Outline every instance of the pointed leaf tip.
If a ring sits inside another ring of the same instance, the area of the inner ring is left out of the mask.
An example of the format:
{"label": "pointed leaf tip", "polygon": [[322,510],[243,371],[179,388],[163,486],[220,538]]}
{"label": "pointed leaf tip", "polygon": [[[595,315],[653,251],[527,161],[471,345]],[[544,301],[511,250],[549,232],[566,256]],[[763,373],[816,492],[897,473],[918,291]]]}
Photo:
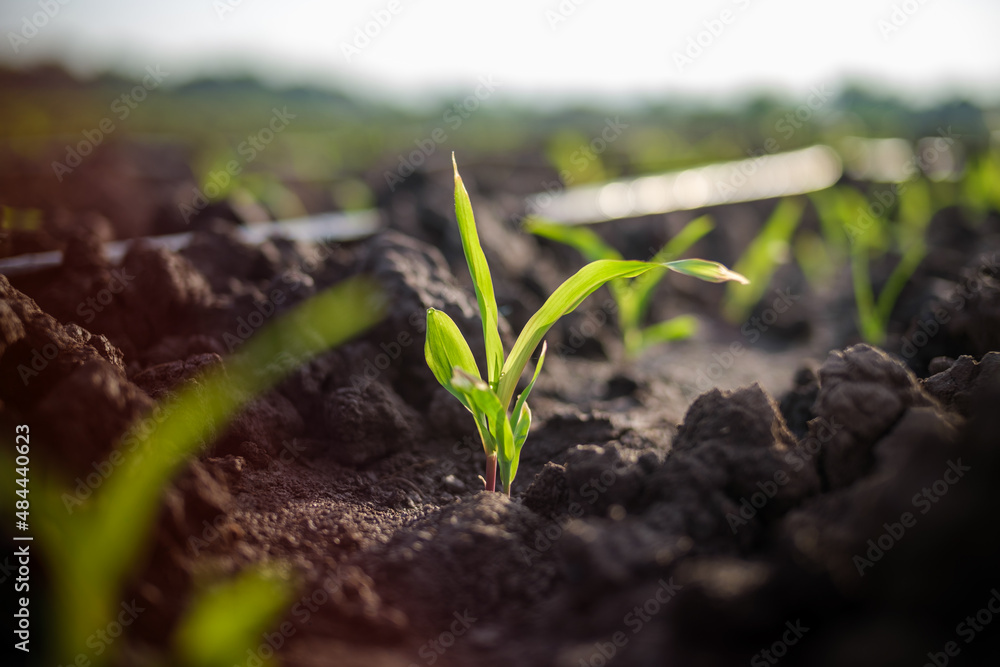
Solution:
{"label": "pointed leaf tip", "polygon": [[469,195],[459,174],[453,153],[453,164],[455,168],[455,210],[464,252],[474,287],[482,321],[486,349],[487,367],[486,377],[491,386],[495,386],[499,379],[504,362],[502,342],[499,335],[498,326],[499,317],[495,294],[488,264],[479,239]]}
{"label": "pointed leaf tip", "polygon": [[722,266],[720,272],[720,276],[723,281],[732,281],[744,285],[750,285],[750,280],[742,274]]}
{"label": "pointed leaf tip", "polygon": [[673,271],[711,282],[720,282],[733,281],[745,285],[750,282],[745,276],[717,262],[699,259],[685,259],[665,263],[662,265]]}

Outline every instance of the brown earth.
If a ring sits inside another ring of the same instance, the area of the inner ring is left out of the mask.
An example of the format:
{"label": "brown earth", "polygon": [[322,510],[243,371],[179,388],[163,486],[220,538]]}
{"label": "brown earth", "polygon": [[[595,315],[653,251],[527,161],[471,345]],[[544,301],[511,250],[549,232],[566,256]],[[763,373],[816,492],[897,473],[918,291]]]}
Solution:
{"label": "brown earth", "polygon": [[[367,272],[384,284],[393,305],[387,319],[361,337],[295,368],[276,389],[257,399],[168,488],[152,545],[127,591],[151,609],[130,628],[121,664],[135,664],[144,647],[165,648],[196,580],[263,562],[287,563],[300,583],[279,654],[287,665],[603,665],[694,665],[774,664],[833,665],[920,665],[954,641],[964,664],[994,664],[996,625],[959,625],[985,608],[999,585],[1000,539],[993,514],[999,505],[1000,359],[1000,291],[995,272],[982,271],[982,252],[998,247],[988,227],[975,243],[941,243],[951,260],[932,255],[902,299],[892,327],[899,346],[941,298],[952,315],[909,360],[919,374],[878,348],[847,344],[852,334],[830,333],[844,296],[804,293],[800,304],[759,340],[711,318],[720,288],[671,275],[658,315],[697,312],[704,320],[704,336],[621,362],[611,315],[602,290],[549,334],[550,358],[533,394],[534,422],[511,497],[480,491],[483,456],[469,415],[433,379],[423,360],[423,312],[431,305],[452,314],[476,351],[483,348],[477,313],[453,230],[435,226],[449,203],[431,183],[421,204],[388,208],[392,229],[366,242],[327,248],[275,240],[251,248],[236,242],[229,223],[213,222],[180,254],[139,244],[114,268],[99,255],[100,224],[74,237],[60,269],[12,280],[0,276],[0,366],[4,422],[32,424],[40,462],[76,477],[107,456],[129,424],[231,352],[231,338],[276,288],[289,296],[271,316],[350,275]],[[510,212],[487,204],[479,218],[495,275],[507,344],[547,292],[580,261],[503,224]],[[735,243],[711,236],[695,254],[732,262]],[[104,289],[111,299],[99,309],[86,303]],[[800,285],[794,270],[775,284]],[[641,237],[641,220],[625,231]],[[740,215],[764,217],[752,206]]]}

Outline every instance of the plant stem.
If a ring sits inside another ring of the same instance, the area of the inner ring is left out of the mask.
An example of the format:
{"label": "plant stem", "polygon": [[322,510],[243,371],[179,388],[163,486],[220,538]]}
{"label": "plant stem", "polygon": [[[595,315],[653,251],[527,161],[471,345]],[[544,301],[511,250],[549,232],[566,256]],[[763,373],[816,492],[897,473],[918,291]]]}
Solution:
{"label": "plant stem", "polygon": [[486,468],[486,474],[485,478],[486,482],[486,490],[491,492],[495,491],[497,466],[497,453],[487,455]]}

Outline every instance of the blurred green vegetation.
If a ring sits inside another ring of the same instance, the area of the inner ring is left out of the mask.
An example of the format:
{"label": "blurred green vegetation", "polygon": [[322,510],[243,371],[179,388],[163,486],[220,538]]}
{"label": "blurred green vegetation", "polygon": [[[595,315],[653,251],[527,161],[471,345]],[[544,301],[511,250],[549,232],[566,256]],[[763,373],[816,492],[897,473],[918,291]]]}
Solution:
{"label": "blurred green vegetation", "polygon": [[746,276],[750,282],[750,287],[740,285],[740,289],[733,289],[734,285],[727,285],[726,295],[723,305],[723,314],[731,323],[738,323],[746,319],[754,307],[767,291],[775,271],[790,258],[790,244],[801,219],[805,204],[800,198],[786,198],[779,202],[757,235],[732,269]]}
{"label": "blurred green vegetation", "polygon": [[[926,178],[918,177],[902,183],[873,185],[867,195],[854,186],[842,185],[812,194],[812,200],[820,218],[825,242],[813,259],[822,265],[836,266],[845,261],[849,262],[857,316],[858,331],[865,341],[877,345],[885,343],[892,311],[904,287],[927,254],[925,233],[935,209],[931,193],[932,184]],[[896,257],[894,266],[877,295],[870,271],[870,263],[890,256]],[[833,271],[824,268],[821,273],[829,274]]]}
{"label": "blurred green vegetation", "polygon": [[[685,99],[652,100],[613,110],[596,103],[544,110],[511,101],[491,101],[472,112],[454,112],[461,95],[415,108],[326,88],[271,88],[251,78],[174,82],[167,78],[121,120],[123,106],[114,102],[133,88],[137,82],[108,74],[81,83],[56,67],[40,67],[30,71],[0,70],[0,87],[6,92],[0,104],[0,146],[16,154],[38,157],[44,150],[80,140],[106,117],[115,124],[111,136],[184,146],[197,175],[202,178],[232,159],[241,159],[240,144],[266,127],[274,109],[286,109],[295,116],[230,187],[247,189],[261,197],[267,186],[250,175],[269,175],[294,191],[295,183],[331,184],[358,177],[378,166],[393,169],[422,143],[443,155],[458,147],[483,159],[507,163],[517,154],[544,155],[554,168],[573,174],[575,184],[741,158],[763,151],[769,140],[787,151],[822,141],[834,145],[847,136],[881,137],[894,136],[913,141],[948,126],[959,136],[974,162],[990,145],[989,121],[999,109],[982,109],[965,101],[950,101],[919,109],[905,102],[858,87],[848,87],[809,107],[803,100],[766,95],[706,104]],[[572,163],[573,154],[589,145],[613,117],[628,125],[626,132],[586,159]],[[338,195],[352,206],[360,206],[371,197],[354,189]],[[428,139],[436,128],[447,137],[438,145]]]}
{"label": "blurred green vegetation", "polygon": [[[291,602],[290,587],[282,576],[265,568],[254,568],[241,573],[231,580],[212,584],[194,601],[176,633],[176,656],[179,662],[187,667],[216,667],[240,664],[246,659],[248,650],[254,655],[262,642],[261,636],[284,612]],[[269,664],[273,661],[261,657],[262,664]]]}
{"label": "blurred green vegetation", "polygon": [[[689,315],[681,315],[665,321],[647,324],[648,316],[656,288],[669,270],[665,268],[654,268],[635,278],[621,278],[610,281],[608,285],[617,305],[616,313],[619,329],[622,335],[626,355],[634,357],[651,345],[690,338],[697,332],[697,319]],[[624,259],[620,252],[587,227],[558,224],[533,216],[525,221],[525,229],[535,235],[570,246],[579,252],[587,262]],[[693,219],[652,257],[643,260],[658,263],[665,263],[679,259],[688,249],[715,227],[709,215]]]}
{"label": "blurred green vegetation", "polygon": [[[94,665],[108,664],[119,647],[116,642],[98,656],[87,644],[88,638],[114,621],[126,585],[146,556],[165,487],[187,459],[203,450],[247,402],[269,389],[287,373],[287,365],[272,363],[287,354],[303,361],[364,331],[382,319],[387,307],[382,289],[366,277],[354,277],[316,295],[258,331],[224,366],[207,371],[158,407],[163,416],[136,450],[121,452],[123,460],[86,501],[73,496],[72,483],[62,478],[42,456],[42,444],[34,445],[31,508],[38,539],[35,543],[49,564],[56,636],[45,644],[58,664],[72,664],[76,656],[83,655]],[[154,656],[149,664],[217,665],[237,663],[252,643],[260,643],[260,634],[282,613],[294,582],[276,565],[249,570],[228,581],[209,581],[204,591],[194,597],[176,635],[176,656]],[[3,458],[14,468],[6,449]]]}
{"label": "blurred green vegetation", "polygon": [[972,159],[966,170],[965,176],[961,183],[961,191],[957,198],[961,204],[971,209],[978,219],[990,211],[1000,211],[1000,146],[994,144],[990,150],[983,152]]}

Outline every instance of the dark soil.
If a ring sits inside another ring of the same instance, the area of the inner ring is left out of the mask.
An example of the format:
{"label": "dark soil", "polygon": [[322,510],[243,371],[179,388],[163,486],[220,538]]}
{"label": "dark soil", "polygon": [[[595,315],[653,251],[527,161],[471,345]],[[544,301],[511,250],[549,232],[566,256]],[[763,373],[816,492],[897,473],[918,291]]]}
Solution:
{"label": "dark soil", "polygon": [[[953,643],[965,665],[997,664],[997,626],[974,620],[1000,593],[1000,538],[994,514],[1000,505],[1000,288],[995,271],[981,269],[998,246],[994,222],[965,239],[957,211],[943,211],[931,226],[943,239],[904,294],[892,324],[894,355],[860,344],[830,322],[842,317],[843,294],[807,294],[761,341],[713,319],[720,288],[673,275],[666,281],[656,316],[694,311],[706,321],[701,339],[654,349],[635,362],[614,361],[620,352],[603,289],[550,333],[550,359],[533,395],[534,424],[511,497],[479,490],[484,457],[469,415],[432,377],[423,360],[423,316],[427,307],[443,308],[457,321],[475,351],[483,348],[476,306],[450,217],[448,183],[430,178],[385,206],[391,229],[365,242],[326,248],[276,240],[251,248],[236,241],[229,221],[206,222],[190,247],[178,253],[139,244],[115,267],[98,252],[105,222],[75,226],[62,268],[0,282],[0,394],[5,422],[31,424],[40,465],[57,467],[72,479],[106,456],[130,423],[231,352],[231,333],[276,288],[287,295],[274,314],[357,272],[374,275],[391,295],[390,315],[366,335],[295,368],[276,390],[256,399],[168,488],[154,540],[127,592],[152,610],[131,626],[121,664],[135,664],[144,647],[165,650],[196,580],[263,562],[287,562],[300,582],[279,656],[292,666],[525,665],[617,665],[857,665],[921,665]],[[577,265],[580,259],[522,234],[508,222],[517,213],[499,199],[480,202],[473,194],[498,293],[507,344],[548,292]],[[664,220],[645,219],[621,228],[634,257],[659,242]],[[693,253],[731,263],[741,246],[718,227]],[[949,317],[909,356],[903,344],[941,307]],[[766,204],[717,210],[761,223]],[[774,288],[802,285],[801,274],[792,266]],[[113,296],[99,311],[82,304],[103,289]],[[677,229],[692,214],[675,214],[665,224]],[[24,377],[39,351],[45,364]]]}

